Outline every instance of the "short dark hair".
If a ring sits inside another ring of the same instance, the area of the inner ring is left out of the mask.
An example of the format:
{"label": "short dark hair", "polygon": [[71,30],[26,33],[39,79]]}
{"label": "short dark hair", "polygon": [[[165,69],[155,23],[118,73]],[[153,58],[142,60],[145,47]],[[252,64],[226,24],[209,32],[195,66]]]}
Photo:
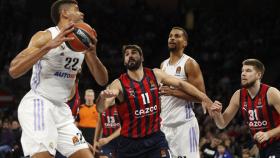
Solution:
{"label": "short dark hair", "polygon": [[141,47],[135,44],[131,45],[124,45],[122,49],[123,55],[124,56],[126,50],[129,49],[134,49],[138,51],[140,55],[144,55],[143,54]]}
{"label": "short dark hair", "polygon": [[184,28],[176,26],[177,27],[173,27],[172,30],[175,29],[182,31],[184,36],[187,42],[188,40],[188,34]]}
{"label": "short dark hair", "polygon": [[54,2],[51,7],[51,18],[55,25],[57,25],[60,19],[61,6],[65,4],[77,4],[79,3],[75,0],[58,0]]}
{"label": "short dark hair", "polygon": [[261,72],[261,79],[265,71],[265,67],[263,63],[257,59],[247,59],[243,61],[242,64],[243,65],[249,65],[254,67],[257,71]]}

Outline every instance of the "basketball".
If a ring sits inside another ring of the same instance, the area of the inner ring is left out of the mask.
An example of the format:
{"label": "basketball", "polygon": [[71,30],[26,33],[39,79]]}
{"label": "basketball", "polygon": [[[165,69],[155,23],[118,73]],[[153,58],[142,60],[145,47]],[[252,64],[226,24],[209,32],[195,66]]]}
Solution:
{"label": "basketball", "polygon": [[95,30],[89,25],[87,23],[81,22],[82,23],[78,23],[74,24],[74,28],[73,32],[72,32],[65,36],[68,37],[72,37],[75,39],[68,41],[65,42],[67,46],[67,47],[76,52],[80,52],[86,50],[90,47],[90,43],[93,43],[93,37],[97,37],[97,34]]}

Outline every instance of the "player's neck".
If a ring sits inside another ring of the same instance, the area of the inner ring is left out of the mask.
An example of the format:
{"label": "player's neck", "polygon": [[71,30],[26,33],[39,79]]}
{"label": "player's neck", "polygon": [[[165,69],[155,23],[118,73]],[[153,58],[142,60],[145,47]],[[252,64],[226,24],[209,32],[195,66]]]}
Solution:
{"label": "player's neck", "polygon": [[137,70],[133,71],[128,70],[128,74],[130,78],[136,81],[141,81],[143,79],[144,75],[144,73],[143,66],[140,66]]}
{"label": "player's neck", "polygon": [[256,96],[260,89],[260,83],[261,85],[260,81],[256,81],[256,82],[252,87],[248,88],[247,87],[248,92],[253,99],[255,96]]}
{"label": "player's neck", "polygon": [[176,64],[181,58],[184,54],[183,51],[184,50],[178,51],[174,52],[176,51],[170,52],[170,57],[169,64],[172,65]]}
{"label": "player's neck", "polygon": [[61,19],[57,25],[57,27],[61,30],[64,26],[68,24],[70,22],[67,20]]}

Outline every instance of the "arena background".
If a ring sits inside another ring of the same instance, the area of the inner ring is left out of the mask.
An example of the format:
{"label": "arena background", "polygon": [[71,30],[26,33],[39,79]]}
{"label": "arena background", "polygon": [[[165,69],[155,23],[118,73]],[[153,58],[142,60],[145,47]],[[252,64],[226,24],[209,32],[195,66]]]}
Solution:
{"label": "arena background", "polygon": [[[280,18],[279,1],[275,0],[203,0],[79,0],[80,9],[85,15],[85,21],[91,25],[98,32],[98,55],[109,71],[110,81],[118,77],[120,73],[124,71],[121,55],[121,46],[125,44],[136,43],[143,48],[145,60],[144,64],[148,67],[159,67],[160,63],[168,57],[167,42],[169,31],[174,26],[180,26],[185,28],[189,35],[189,42],[185,53],[196,59],[201,67],[205,82],[207,93],[211,98],[221,100],[226,106],[234,91],[239,88],[241,63],[246,58],[258,58],[265,64],[266,70],[263,81],[280,89],[279,57],[280,49],[279,45],[280,37]],[[30,88],[29,83],[31,71],[18,79],[13,79],[8,75],[9,63],[16,56],[18,52],[26,47],[30,39],[35,32],[46,29],[53,25],[50,18],[50,6],[53,0],[0,0],[0,7],[0,85],[0,120],[16,118],[16,109],[21,98]],[[80,93],[83,97],[83,91],[88,88],[94,88],[98,94],[104,87],[99,87],[90,75],[85,65],[80,78]],[[201,132],[205,131],[204,126],[212,121],[207,117],[201,114],[199,107],[197,113],[201,127]],[[240,127],[238,118],[228,127]]]}

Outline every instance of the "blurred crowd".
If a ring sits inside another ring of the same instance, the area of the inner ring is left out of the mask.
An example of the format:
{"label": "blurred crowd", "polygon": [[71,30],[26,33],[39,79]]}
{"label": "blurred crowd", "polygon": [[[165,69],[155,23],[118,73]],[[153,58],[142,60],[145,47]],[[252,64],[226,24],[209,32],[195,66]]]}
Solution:
{"label": "blurred crowd", "polygon": [[[279,88],[280,74],[275,72],[275,67],[279,66],[277,55],[280,50],[277,43],[280,39],[280,14],[276,7],[277,0],[270,0],[265,3],[260,1],[231,1],[226,3],[221,0],[217,0],[213,2],[185,0],[174,1],[177,5],[176,9],[158,3],[151,5],[141,0],[130,0],[126,5],[122,5],[120,1],[106,0],[102,1],[92,0],[81,0],[79,5],[81,10],[85,13],[85,21],[93,26],[98,34],[98,55],[105,64],[109,72],[110,80],[116,78],[124,70],[121,55],[121,48],[123,44],[137,43],[144,49],[145,63],[148,67],[159,67],[160,63],[168,56],[167,43],[169,30],[174,26],[180,26],[186,28],[189,34],[189,43],[186,53],[196,59],[200,65],[204,76],[207,94],[213,99],[219,99],[226,107],[232,93],[239,88],[241,63],[243,59],[252,57],[260,59],[268,69],[263,78],[265,82]],[[30,72],[18,79],[12,80],[8,74],[9,63],[16,54],[27,45],[30,38],[36,31],[43,30],[53,25],[49,16],[49,9],[52,1],[19,0],[15,1],[1,0],[0,9],[0,53],[0,92],[5,92],[5,96],[12,96],[12,100],[8,102],[3,102],[0,95],[0,150],[3,158],[2,148],[8,149],[7,155],[21,152],[19,143],[20,129],[16,116],[17,105],[25,92],[29,90]],[[256,151],[247,128],[240,120],[236,119],[224,130],[219,130],[209,116],[203,115],[200,106],[196,106],[196,114],[199,120],[201,135],[200,143],[202,156],[207,157],[227,157],[220,154],[225,153],[232,157],[253,157]],[[79,91],[83,92],[87,87],[94,87],[97,93],[103,88],[98,86],[92,80],[88,70],[85,66],[80,77]]]}

